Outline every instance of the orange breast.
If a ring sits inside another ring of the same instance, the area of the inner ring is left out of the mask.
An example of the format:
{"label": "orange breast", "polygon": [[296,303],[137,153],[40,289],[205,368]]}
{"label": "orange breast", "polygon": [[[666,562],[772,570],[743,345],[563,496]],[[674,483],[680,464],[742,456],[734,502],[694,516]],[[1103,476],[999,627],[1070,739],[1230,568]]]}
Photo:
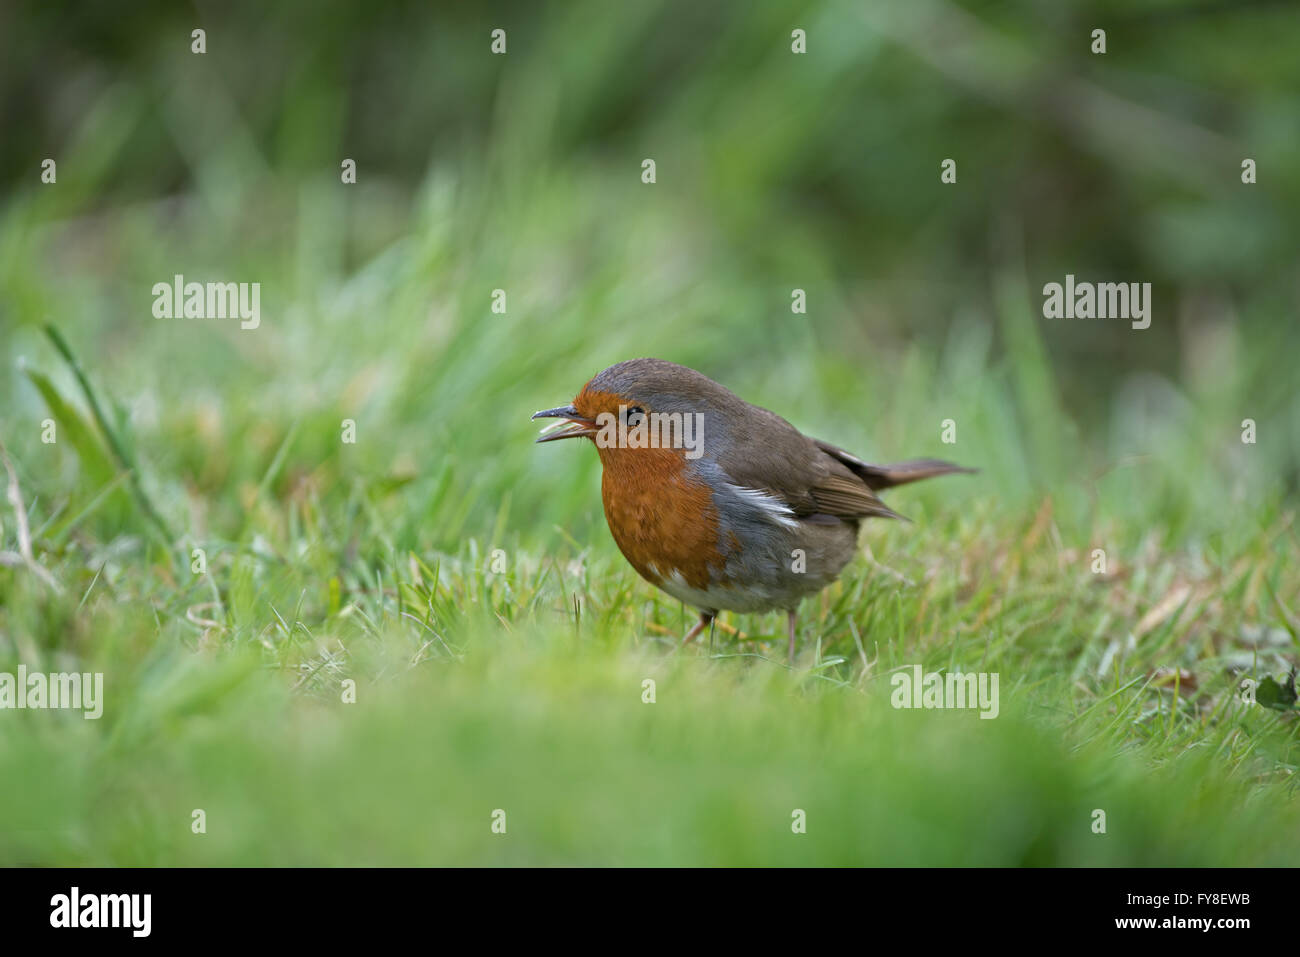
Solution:
{"label": "orange breast", "polygon": [[718,551],[718,519],[708,485],[689,478],[680,449],[598,449],[603,465],[602,498],[608,525],[622,553],[642,577],[657,585],[675,570],[693,588],[706,589],[710,582],[710,568],[722,568],[724,558]]}

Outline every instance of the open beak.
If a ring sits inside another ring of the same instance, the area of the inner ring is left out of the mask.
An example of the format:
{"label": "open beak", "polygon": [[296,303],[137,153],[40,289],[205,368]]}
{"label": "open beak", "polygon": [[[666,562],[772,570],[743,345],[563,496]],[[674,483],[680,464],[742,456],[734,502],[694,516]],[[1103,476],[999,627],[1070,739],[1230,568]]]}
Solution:
{"label": "open beak", "polygon": [[[542,435],[534,441],[538,443],[573,437],[592,436],[597,435],[596,423],[582,417],[572,405],[535,412],[531,417],[534,421],[539,418],[551,418],[564,420],[550,423],[542,429]],[[562,428],[565,424],[569,428]]]}

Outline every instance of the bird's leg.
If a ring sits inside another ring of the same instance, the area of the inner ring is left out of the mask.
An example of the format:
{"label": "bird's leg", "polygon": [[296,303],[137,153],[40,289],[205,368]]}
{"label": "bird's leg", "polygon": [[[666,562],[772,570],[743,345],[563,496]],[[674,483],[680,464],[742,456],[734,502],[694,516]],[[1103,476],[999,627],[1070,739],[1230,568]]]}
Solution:
{"label": "bird's leg", "polygon": [[685,645],[690,643],[696,639],[706,626],[710,626],[714,622],[715,615],[707,612],[701,611],[699,620],[688,632],[684,638],[682,644]]}
{"label": "bird's leg", "polygon": [[709,637],[709,653],[711,657],[714,652],[714,642],[716,626],[716,615],[710,618]]}
{"label": "bird's leg", "polygon": [[796,622],[796,613],[794,609],[787,612],[788,618],[788,658],[790,663],[793,664],[795,651]]}

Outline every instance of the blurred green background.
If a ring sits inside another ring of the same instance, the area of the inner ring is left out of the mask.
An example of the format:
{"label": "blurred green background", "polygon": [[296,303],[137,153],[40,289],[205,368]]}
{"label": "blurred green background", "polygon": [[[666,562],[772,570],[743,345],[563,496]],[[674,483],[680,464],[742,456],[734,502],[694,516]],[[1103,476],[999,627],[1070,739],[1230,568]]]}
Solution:
{"label": "blurred green background", "polygon": [[[1196,462],[1198,481],[1149,469],[1136,492],[1222,512],[1223,497],[1261,473],[1295,487],[1300,431],[1292,367],[1297,350],[1296,257],[1300,244],[1300,82],[1293,65],[1300,27],[1296,5],[1060,4],[540,4],[359,6],[335,2],[268,12],[262,5],[7,8],[4,126],[3,330],[5,354],[47,360],[34,323],[55,320],[112,393],[161,440],[151,462],[190,475],[200,491],[265,468],[285,421],[330,423],[305,433],[282,482],[341,451],[333,433],[340,418],[355,417],[363,436],[350,473],[411,465],[431,487],[441,476],[480,500],[470,515],[484,529],[501,500],[550,522],[589,514],[594,455],[533,455],[523,414],[568,398],[599,368],[634,355],[658,355],[694,366],[832,441],[884,458],[935,451],[941,419],[959,419],[959,445],[994,475],[1001,497],[1103,469],[1134,454]],[[154,319],[150,287],[175,275],[262,283],[263,328],[242,334],[229,323]],[[1153,283],[1153,325],[1041,319],[1042,285],[1077,278]],[[8,362],[0,373],[6,417],[39,419],[40,401]],[[1256,418],[1262,439],[1240,462],[1239,421]],[[1005,379],[1008,409],[984,392],[987,375]],[[494,27],[514,35],[504,57],[488,52]],[[808,290],[808,315],[790,314],[791,288]],[[58,160],[57,185],[39,184],[40,160]],[[1089,53],[1091,29],[1107,28],[1108,53]],[[1240,183],[1241,158],[1259,163],[1258,185]],[[958,183],[940,184],[940,161],[957,159]],[[190,53],[190,29],[207,30],[208,53]],[[355,188],[339,183],[344,157],[359,165]],[[790,31],[808,31],[809,53],[791,54]],[[644,157],[657,160],[658,183],[640,183]],[[507,290],[507,315],[489,311],[494,288]],[[438,530],[407,528],[400,544],[419,542]]]}
{"label": "blurred green background", "polygon": [[[1118,707],[1107,695],[1158,667],[1185,667],[1222,695],[1245,628],[1282,634],[1263,669],[1294,664],[1297,544],[1292,519],[1300,468],[1300,309],[1300,6],[1294,3],[846,2],[363,4],[326,0],[310,4],[22,4],[0,7],[6,55],[0,69],[0,430],[22,489],[38,557],[65,588],[57,598],[21,568],[0,565],[0,668],[25,659],[114,669],[145,701],[185,655],[250,647],[301,691],[334,701],[343,675],[386,681],[434,653],[400,597],[417,592],[450,661],[484,634],[481,655],[501,654],[501,625],[562,630],[576,588],[602,642],[596,672],[613,682],[648,620],[671,632],[687,618],[622,567],[599,510],[599,464],[590,448],[534,447],[530,412],[568,401],[591,375],[613,362],[649,354],[695,367],[809,432],[876,461],[937,454],[983,469],[979,480],[932,482],[890,500],[919,527],[867,536],[912,590],[872,569],[822,609],[836,683],[863,685],[848,620],[891,644],[880,666],[1010,655],[1037,708]],[[112,838],[76,830],[92,811],[33,798],[10,812],[58,835],[8,849],[21,862],[177,860],[121,850],[157,822],[126,812]],[[1153,323],[1043,319],[1041,287],[1065,278],[1152,283]],[[216,319],[155,319],[151,288],[180,272],[190,281],[261,282],[261,328]],[[157,754],[119,727],[69,733],[47,780],[74,782]],[[1194,749],[1221,697],[1186,712],[1143,686],[1132,714],[1169,722],[1158,747]],[[214,697],[229,736],[192,769],[258,766],[241,731],[263,712]],[[1090,852],[1029,841],[966,862],[1096,862]],[[1291,776],[1294,728],[1283,722],[1263,768],[1234,763],[1228,775]],[[104,430],[42,324],[57,326],[105,405]],[[1088,553],[1106,547],[1123,586],[1102,598],[1086,590]],[[169,532],[157,533],[108,446],[115,434]],[[558,838],[509,860],[610,861]],[[1207,843],[1170,856],[1158,842],[1128,862],[1224,861]],[[462,697],[483,677],[467,667],[442,719],[472,722]],[[373,755],[393,717],[379,714],[348,753]],[[494,583],[482,568],[490,548],[510,555],[510,580]],[[9,777],[40,775],[36,753],[10,752]],[[504,729],[535,704],[501,690]],[[1216,751],[1245,762],[1252,748],[1218,729]],[[681,776],[713,754],[706,743],[677,753]],[[848,767],[822,783],[839,800],[861,769]],[[190,548],[207,550],[212,574],[189,580]],[[935,808],[901,842],[942,820],[961,832],[949,808]],[[728,843],[690,860],[751,861]],[[906,856],[865,838],[858,861]],[[267,860],[310,861],[309,837]],[[17,554],[16,525],[5,512],[0,549]],[[1131,773],[1133,806],[1161,805]],[[1119,710],[1084,734],[1110,740]],[[41,444],[44,418],[59,421],[59,443]],[[791,314],[792,289],[807,290],[808,314]],[[40,183],[43,159],[57,160],[57,183]],[[1258,163],[1258,183],[1241,183],[1242,159]],[[343,160],[356,160],[357,184],[339,182]],[[357,444],[340,443],[342,420],[356,421]],[[1016,772],[994,763],[989,793]],[[945,158],[957,160],[957,183],[939,181]],[[495,28],[506,30],[507,54],[490,53]],[[791,53],[793,29],[807,31],[807,53]],[[1257,444],[1241,443],[1244,418],[1257,422]],[[1107,53],[1090,53],[1095,28],[1106,29]],[[221,861],[262,862],[247,845]],[[206,30],[206,54],[191,53],[193,29]],[[945,419],[957,424],[956,445],[939,441]],[[644,158],[656,160],[657,182],[641,182]],[[585,754],[570,738],[555,754]]]}

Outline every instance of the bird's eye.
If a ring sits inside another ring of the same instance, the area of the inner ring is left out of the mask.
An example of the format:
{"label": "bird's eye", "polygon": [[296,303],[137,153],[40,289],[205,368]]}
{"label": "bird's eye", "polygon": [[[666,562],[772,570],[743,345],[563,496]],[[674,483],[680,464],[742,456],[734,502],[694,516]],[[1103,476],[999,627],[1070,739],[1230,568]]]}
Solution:
{"label": "bird's eye", "polygon": [[644,417],[644,410],[638,406],[633,406],[627,410],[626,417],[626,422],[629,427],[636,427],[640,424]]}

